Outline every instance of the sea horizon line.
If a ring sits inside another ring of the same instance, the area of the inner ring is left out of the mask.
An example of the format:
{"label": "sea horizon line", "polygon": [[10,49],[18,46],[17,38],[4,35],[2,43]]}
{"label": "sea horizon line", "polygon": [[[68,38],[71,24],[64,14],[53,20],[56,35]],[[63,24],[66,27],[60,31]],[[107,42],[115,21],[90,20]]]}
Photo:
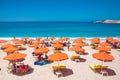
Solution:
{"label": "sea horizon line", "polygon": [[0,23],[5,23],[3,22],[8,23],[56,23],[54,22],[59,23],[65,23],[63,22],[67,23],[71,23],[69,22],[76,23],[93,23],[95,21],[0,21]]}

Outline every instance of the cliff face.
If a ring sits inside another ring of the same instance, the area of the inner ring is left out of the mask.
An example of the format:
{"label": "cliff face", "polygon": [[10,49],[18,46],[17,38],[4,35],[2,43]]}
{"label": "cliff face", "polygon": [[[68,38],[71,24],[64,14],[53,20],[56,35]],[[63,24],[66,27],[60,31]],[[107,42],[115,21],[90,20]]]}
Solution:
{"label": "cliff face", "polygon": [[96,21],[96,23],[109,23],[120,24],[120,20],[103,20],[99,21]]}

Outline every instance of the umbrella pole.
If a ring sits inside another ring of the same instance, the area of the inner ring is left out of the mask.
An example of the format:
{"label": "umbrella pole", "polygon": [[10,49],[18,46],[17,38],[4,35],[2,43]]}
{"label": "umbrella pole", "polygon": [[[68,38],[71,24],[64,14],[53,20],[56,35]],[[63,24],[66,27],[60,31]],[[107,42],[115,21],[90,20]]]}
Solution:
{"label": "umbrella pole", "polygon": [[104,60],[102,60],[101,69],[102,72],[102,68],[104,61]]}
{"label": "umbrella pole", "polygon": [[[100,74],[102,72],[102,68],[104,60],[103,59],[101,65]],[[103,80],[103,73],[102,75],[102,80]]]}
{"label": "umbrella pole", "polygon": [[[60,64],[58,60],[58,71],[60,70],[60,66],[59,68]],[[61,80],[59,78],[59,74],[57,77],[58,77],[58,80]]]}
{"label": "umbrella pole", "polygon": [[[104,74],[102,73],[102,80],[104,79],[104,75],[103,77]],[[102,66],[103,66],[104,62],[104,59],[102,62]],[[101,71],[102,71],[102,67],[101,67]]]}
{"label": "umbrella pole", "polygon": [[58,70],[60,65],[59,62],[58,60],[58,62]]}

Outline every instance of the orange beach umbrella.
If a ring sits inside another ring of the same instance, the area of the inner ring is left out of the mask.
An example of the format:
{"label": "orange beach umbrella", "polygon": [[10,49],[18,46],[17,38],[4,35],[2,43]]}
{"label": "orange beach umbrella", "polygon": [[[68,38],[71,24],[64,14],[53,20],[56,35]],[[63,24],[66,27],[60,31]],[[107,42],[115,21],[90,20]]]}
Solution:
{"label": "orange beach umbrella", "polygon": [[38,41],[40,41],[42,39],[39,37],[35,39]]}
{"label": "orange beach umbrella", "polygon": [[2,59],[6,60],[17,60],[22,59],[26,57],[26,54],[15,52],[15,53],[7,55],[7,56]]}
{"label": "orange beach umbrella", "polygon": [[110,46],[110,44],[105,42],[103,42],[98,45],[102,46]]}
{"label": "orange beach umbrella", "polygon": [[116,39],[112,39],[114,40],[110,40],[110,42],[114,43],[118,43],[120,41]]}
{"label": "orange beach umbrella", "polygon": [[48,56],[48,60],[55,61],[60,61],[68,59],[68,55],[64,53],[55,53],[53,54],[52,54]]}
{"label": "orange beach umbrella", "polygon": [[27,41],[30,39],[28,37],[25,37],[20,40]]}
{"label": "orange beach umbrella", "polygon": [[48,38],[43,39],[43,41],[47,41],[51,40],[47,37]]}
{"label": "orange beach umbrella", "polygon": [[111,48],[103,46],[99,46],[101,47],[97,47],[96,50],[103,51],[110,51],[111,49]]}
{"label": "orange beach umbrella", "polygon": [[100,43],[100,39],[98,38],[93,38],[92,37],[91,42],[96,44],[99,43]]}
{"label": "orange beach umbrella", "polygon": [[56,48],[62,48],[64,46],[62,44],[56,43],[58,44],[53,44],[53,47]]}
{"label": "orange beach umbrella", "polygon": [[[95,58],[99,60],[102,60],[102,64],[100,65],[103,65],[104,61],[109,61],[114,60],[114,57],[111,55],[104,52],[99,52],[101,53],[96,53],[92,54],[93,58]],[[102,71],[102,66],[101,69]]]}
{"label": "orange beach umbrella", "polygon": [[54,43],[52,44],[62,44],[62,41],[58,40],[56,40],[52,42]]}
{"label": "orange beach umbrella", "polygon": [[76,43],[76,46],[83,47],[81,46],[86,46],[86,44],[81,42],[80,43]]}
{"label": "orange beach umbrella", "polygon": [[83,42],[81,41],[85,40],[85,38],[76,38],[76,40],[75,38],[73,42],[76,43]]}
{"label": "orange beach umbrella", "polygon": [[14,40],[13,43],[17,45],[22,44],[26,44],[22,41],[20,40]]}
{"label": "orange beach umbrella", "polygon": [[34,52],[36,53],[34,54],[40,54],[48,52],[50,50],[47,48],[42,47],[38,49],[37,48]]}
{"label": "orange beach umbrella", "polygon": [[0,40],[0,43],[8,42],[6,40]]}
{"label": "orange beach umbrella", "polygon": [[93,58],[97,58],[96,59],[105,61],[106,60],[114,60],[114,57],[111,55],[104,52],[99,52],[101,53],[96,53],[92,54]]}
{"label": "orange beach umbrella", "polygon": [[54,35],[53,37],[49,38],[51,40],[55,40],[55,39]]}
{"label": "orange beach umbrella", "polygon": [[69,50],[77,52],[84,52],[85,50],[84,49],[77,46],[76,46],[69,48]]}
{"label": "orange beach umbrella", "polygon": [[[64,53],[60,53],[62,52],[58,53],[54,53],[48,56],[48,60],[55,61],[57,61],[58,62],[58,66],[59,66],[59,61],[65,60],[68,59],[68,55]],[[58,69],[59,69],[60,68],[58,68]]]}
{"label": "orange beach umbrella", "polygon": [[35,48],[39,46],[39,43],[34,43],[29,46],[30,47],[34,47]]}
{"label": "orange beach umbrella", "polygon": [[10,47],[13,47],[15,45],[10,44],[6,44],[1,47],[3,49]]}
{"label": "orange beach umbrella", "polygon": [[106,40],[113,40],[113,38],[111,37],[107,37]]}
{"label": "orange beach umbrella", "polygon": [[2,51],[9,53],[13,52],[18,50],[18,48],[14,47],[9,47],[4,50]]}
{"label": "orange beach umbrella", "polygon": [[66,41],[70,39],[68,38],[62,38],[58,40],[62,41]]}

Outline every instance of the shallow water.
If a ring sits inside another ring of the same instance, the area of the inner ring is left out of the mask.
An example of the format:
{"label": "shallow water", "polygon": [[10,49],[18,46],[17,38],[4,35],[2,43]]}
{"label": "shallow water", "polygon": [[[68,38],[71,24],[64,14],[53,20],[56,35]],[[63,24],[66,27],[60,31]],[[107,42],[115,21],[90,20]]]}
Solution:
{"label": "shallow water", "polygon": [[120,36],[120,24],[97,24],[90,22],[0,22],[0,37],[15,37],[13,36],[20,37],[49,37],[53,36],[58,37],[62,36],[63,37],[108,37],[106,36],[116,37]]}

